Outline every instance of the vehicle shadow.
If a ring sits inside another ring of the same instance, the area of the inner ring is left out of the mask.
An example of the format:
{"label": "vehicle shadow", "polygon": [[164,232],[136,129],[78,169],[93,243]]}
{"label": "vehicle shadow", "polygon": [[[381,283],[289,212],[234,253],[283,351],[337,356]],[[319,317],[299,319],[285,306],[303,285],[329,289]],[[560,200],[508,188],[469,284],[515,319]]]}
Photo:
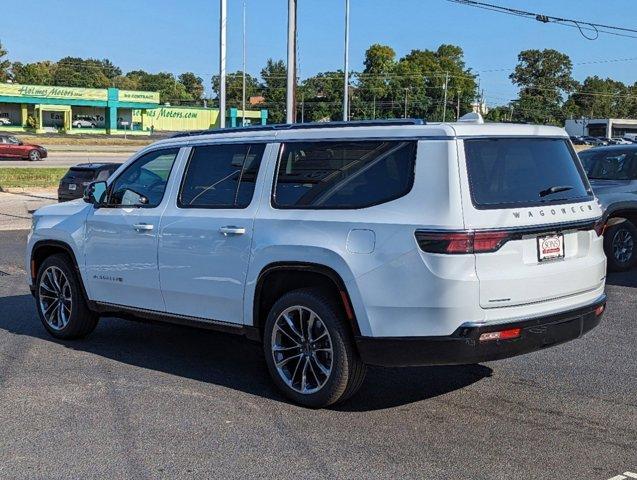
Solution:
{"label": "vehicle shadow", "polygon": [[633,269],[625,272],[619,272],[609,273],[607,277],[607,284],[610,285],[637,288],[637,269]]}
{"label": "vehicle shadow", "polygon": [[[84,351],[123,363],[234,389],[275,401],[288,402],[272,385],[264,362],[261,347],[239,336],[167,324],[136,322],[109,318],[101,320],[95,332],[85,339],[74,341],[61,341],[48,336],[36,314],[33,299],[30,295],[0,297],[0,329],[14,334],[32,337],[66,346],[77,351]],[[346,402],[337,406],[335,410],[360,412],[391,408],[429,399],[465,387],[491,375],[492,369],[481,365],[464,366],[403,368],[399,369],[369,368],[367,378],[359,393]]]}

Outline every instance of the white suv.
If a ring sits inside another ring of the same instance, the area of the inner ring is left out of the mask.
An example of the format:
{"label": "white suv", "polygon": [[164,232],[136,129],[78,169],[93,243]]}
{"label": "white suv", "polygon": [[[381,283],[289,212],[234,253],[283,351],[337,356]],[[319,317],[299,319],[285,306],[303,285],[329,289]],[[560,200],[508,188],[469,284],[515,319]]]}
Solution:
{"label": "white suv", "polygon": [[161,141],[142,150],[104,182],[92,183],[82,200],[42,208],[35,213],[27,248],[30,283],[44,327],[57,338],[81,337],[93,331],[100,316],[140,317],[238,333],[262,342],[269,371],[279,389],[300,404],[319,408],[351,397],[362,383],[366,365],[397,366],[474,363],[514,356],[577,338],[597,325],[605,308],[605,259],[599,221],[602,213],[565,131],[557,128],[525,125],[423,124],[413,120],[246,128],[186,135]]}

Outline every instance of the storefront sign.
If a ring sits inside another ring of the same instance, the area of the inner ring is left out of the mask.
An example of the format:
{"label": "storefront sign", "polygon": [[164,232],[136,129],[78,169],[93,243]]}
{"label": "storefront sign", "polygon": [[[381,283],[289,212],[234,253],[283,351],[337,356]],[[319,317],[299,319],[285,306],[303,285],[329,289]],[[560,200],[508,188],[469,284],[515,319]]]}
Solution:
{"label": "storefront sign", "polygon": [[108,97],[106,89],[95,89],[68,87],[42,86],[10,84],[0,84],[0,96],[22,97],[83,100],[106,101]]}
{"label": "storefront sign", "polygon": [[135,91],[119,90],[119,102],[154,103],[158,104],[160,99],[158,92]]}

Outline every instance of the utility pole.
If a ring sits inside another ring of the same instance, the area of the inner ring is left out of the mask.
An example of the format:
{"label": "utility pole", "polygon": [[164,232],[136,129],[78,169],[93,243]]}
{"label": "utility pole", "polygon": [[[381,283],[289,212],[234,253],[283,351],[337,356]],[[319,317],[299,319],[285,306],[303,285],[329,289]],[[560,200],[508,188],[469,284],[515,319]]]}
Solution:
{"label": "utility pole", "polygon": [[447,121],[446,120],[447,100],[448,84],[449,78],[449,74],[447,71],[445,77],[444,94],[443,115],[443,122]]}
{"label": "utility pole", "polygon": [[243,0],[243,5],[242,20],[243,26],[242,45],[243,49],[242,54],[243,65],[242,69],[243,73],[242,78],[242,126],[246,125],[245,119],[246,101],[246,0]]}
{"label": "utility pole", "polygon": [[286,110],[286,121],[288,124],[295,123],[296,119],[296,38],[297,22],[296,18],[297,8],[297,0],[288,0],[288,34],[287,39],[288,43],[287,48],[287,87]]}
{"label": "utility pole", "polygon": [[372,119],[375,119],[376,117],[376,95],[374,95],[373,98],[373,104]]}
{"label": "utility pole", "polygon": [[301,123],[304,123],[304,92],[302,93],[301,106]]}
{"label": "utility pole", "polygon": [[458,121],[460,117],[460,96],[461,92],[459,91],[457,91],[457,100],[456,117],[456,121]]}
{"label": "utility pole", "polygon": [[404,118],[407,118],[407,110],[408,92],[409,88],[405,88],[405,93],[404,110]]}
{"label": "utility pole", "polygon": [[220,104],[219,108],[220,128],[225,128],[226,122],[226,34],[227,12],[227,0],[220,0],[220,77],[219,98]]}
{"label": "utility pole", "polygon": [[349,24],[350,4],[350,0],[345,0],[345,34],[344,57],[344,84],[343,107],[343,121],[349,121]]}

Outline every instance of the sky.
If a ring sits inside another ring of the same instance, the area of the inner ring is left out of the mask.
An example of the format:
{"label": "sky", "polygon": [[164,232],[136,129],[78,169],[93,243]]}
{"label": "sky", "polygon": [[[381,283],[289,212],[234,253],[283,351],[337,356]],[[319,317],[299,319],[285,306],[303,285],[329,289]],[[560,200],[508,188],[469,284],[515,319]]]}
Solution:
{"label": "sky", "polygon": [[[584,39],[576,29],[533,21],[452,3],[445,0],[351,0],[350,54],[351,70],[361,70],[365,51],[373,43],[392,45],[399,58],[413,49],[435,49],[442,43],[456,44],[463,48],[467,65],[478,73],[489,105],[504,104],[516,96],[517,91],[508,78],[520,50],[553,48],[568,54],[574,63],[574,77],[580,81],[590,74],[614,78],[631,84],[637,81],[637,39],[600,34],[599,40],[592,41]],[[113,0],[97,2],[82,0],[20,0],[20,21],[3,22],[0,37],[12,61],[57,60],[65,56],[108,58],[125,71],[143,69],[151,72],[168,71],[177,74],[191,70],[205,80],[208,92],[211,75],[218,73],[219,43],[219,0]],[[344,0],[298,0],[298,23],[299,77],[304,78],[322,71],[343,68]],[[268,58],[286,59],[287,0],[245,0],[247,5],[247,72],[257,75]],[[496,4],[561,17],[632,28],[637,27],[637,11],[634,0],[486,0]],[[242,56],[242,0],[228,0],[228,71],[241,70]]]}

